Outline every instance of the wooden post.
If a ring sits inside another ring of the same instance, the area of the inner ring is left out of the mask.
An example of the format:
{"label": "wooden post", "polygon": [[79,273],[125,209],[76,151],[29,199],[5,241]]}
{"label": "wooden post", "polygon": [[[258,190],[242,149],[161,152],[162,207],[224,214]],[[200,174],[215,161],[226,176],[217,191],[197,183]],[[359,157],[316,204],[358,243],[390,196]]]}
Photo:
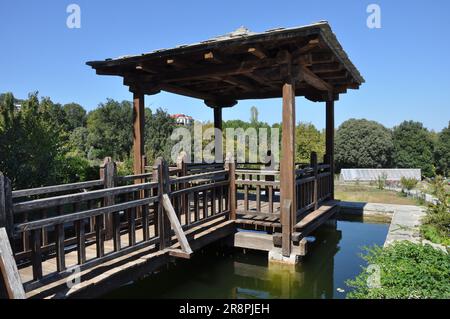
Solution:
{"label": "wooden post", "polygon": [[283,206],[289,202],[291,206],[289,210],[283,209],[281,213],[282,235],[282,254],[287,257],[291,254],[291,236],[293,229],[293,225],[296,221],[295,170],[295,125],[296,121],[295,116],[295,83],[291,75],[291,64],[290,59],[287,65],[287,73],[285,82],[282,89],[283,100],[282,119],[282,136],[281,151],[282,157],[280,167],[280,202]]}
{"label": "wooden post", "polygon": [[13,213],[12,192],[12,188],[11,181],[5,176],[0,172],[0,227],[5,227],[8,236],[12,241],[13,237]]}
{"label": "wooden post", "polygon": [[19,272],[17,266],[6,230],[4,227],[0,227],[0,275],[2,275],[4,284],[7,292],[8,298],[13,299],[25,299],[26,297],[25,293]]}
{"label": "wooden post", "polygon": [[318,172],[317,153],[315,152],[311,152],[310,159],[310,166],[312,167],[314,174],[313,194],[314,211],[318,209]]}
{"label": "wooden post", "polygon": [[234,156],[230,153],[231,154],[227,154],[226,164],[226,168],[228,171],[229,176],[229,180],[228,201],[229,201],[228,205],[230,213],[230,219],[235,221],[236,217],[236,178],[235,169],[236,165],[235,163]]}
{"label": "wooden post", "polygon": [[[105,159],[102,168],[101,166],[100,174],[100,178],[103,179],[104,184],[104,188],[113,188],[116,186],[116,182],[117,172],[116,165],[109,156]],[[111,213],[105,214],[104,218],[105,236],[106,240],[109,240],[113,238],[113,217]],[[114,196],[108,196],[104,198],[104,206],[110,206],[114,205],[115,201]]]}
{"label": "wooden post", "polygon": [[329,199],[334,200],[334,100],[326,101],[326,157],[330,166],[331,177],[330,178],[331,198]]}
{"label": "wooden post", "polygon": [[[181,214],[184,214],[186,222],[186,224],[190,224],[191,220],[190,215],[189,202],[189,198],[187,193],[181,196]],[[187,153],[183,151],[179,155],[177,159],[177,168],[178,168],[180,172],[180,176],[186,176],[187,174]],[[181,183],[179,186],[180,189],[183,189],[187,187],[187,183]]]}
{"label": "wooden post", "polygon": [[215,138],[215,162],[218,163],[223,163],[223,146],[222,125],[222,108],[220,107],[215,107],[213,108],[214,112],[214,125],[215,131],[220,130],[220,134],[218,134]]}
{"label": "wooden post", "polygon": [[[268,150],[266,156],[266,158],[265,169],[270,170],[274,170],[275,168],[272,152],[271,150]],[[272,196],[273,195],[273,187],[266,186],[265,189],[265,196],[268,198]],[[265,175],[265,181],[271,181],[271,182],[275,181],[275,175]],[[269,191],[272,192],[272,194],[269,194]]]}
{"label": "wooden post", "polygon": [[144,173],[144,163],[142,163],[142,159],[144,154],[144,137],[145,115],[144,98],[144,94],[139,92],[133,92],[133,156],[134,154],[133,163],[134,173],[135,175]]}
{"label": "wooden post", "polygon": [[170,221],[164,213],[163,202],[163,194],[169,194],[170,189],[169,180],[169,172],[167,162],[160,157],[156,159],[154,168],[157,172],[158,190],[158,198],[159,196],[158,205],[158,225],[159,245],[159,249],[162,250],[170,246]]}

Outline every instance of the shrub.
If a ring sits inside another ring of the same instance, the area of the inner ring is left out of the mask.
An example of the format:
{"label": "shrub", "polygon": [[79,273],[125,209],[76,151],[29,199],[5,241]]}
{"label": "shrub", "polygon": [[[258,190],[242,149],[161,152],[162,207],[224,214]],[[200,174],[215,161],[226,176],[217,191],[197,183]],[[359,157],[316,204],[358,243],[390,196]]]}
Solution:
{"label": "shrub", "polygon": [[373,273],[369,273],[368,267],[363,267],[363,271],[355,278],[346,282],[349,287],[353,288],[346,297],[349,298],[363,299],[420,298],[450,298],[450,259],[450,254],[435,249],[429,245],[414,244],[406,241],[397,242],[385,248],[377,246],[366,248],[367,254],[362,257],[370,265],[375,265],[379,266],[380,272],[380,283],[379,287],[369,287],[368,280]]}
{"label": "shrub", "polygon": [[423,224],[421,228],[422,235],[427,239],[433,242],[446,245],[450,245],[450,219],[449,200],[450,194],[446,189],[444,177],[440,176],[436,176],[432,183],[433,194],[437,199],[437,203],[431,203],[428,205],[427,214],[423,220]]}
{"label": "shrub", "polygon": [[411,178],[401,177],[400,183],[401,183],[403,189],[405,189],[409,191],[413,189],[417,186],[418,180],[414,178]]}
{"label": "shrub", "polygon": [[381,173],[377,178],[377,188],[381,190],[383,190],[385,188],[387,179],[387,174],[385,173]]}

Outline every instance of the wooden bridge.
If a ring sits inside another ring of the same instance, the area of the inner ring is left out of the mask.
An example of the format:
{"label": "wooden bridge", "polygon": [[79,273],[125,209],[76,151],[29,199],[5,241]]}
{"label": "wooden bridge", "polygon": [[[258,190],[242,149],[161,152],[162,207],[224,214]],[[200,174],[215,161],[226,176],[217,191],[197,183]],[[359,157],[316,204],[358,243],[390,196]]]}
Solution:
{"label": "wooden bridge", "polygon": [[[177,258],[189,258],[192,253],[210,243],[233,235],[234,246],[265,251],[281,250],[281,238],[286,226],[280,220],[284,214],[289,214],[289,207],[279,207],[279,170],[236,168],[234,161],[223,164],[189,164],[181,160],[176,167],[168,167],[165,161],[159,159],[151,172],[139,175],[117,176],[115,163],[106,160],[100,171],[100,180],[23,190],[12,191],[9,179],[1,174],[2,216],[3,230],[2,247],[8,245],[10,249],[2,249],[2,272],[10,289],[11,297],[19,296],[22,288],[27,297],[44,298],[66,298],[71,296],[98,295],[120,285],[140,277]],[[296,255],[304,255],[307,249],[302,239],[330,217],[335,211],[335,203],[330,201],[331,189],[329,165],[324,164],[318,165],[313,161],[311,166],[296,169],[298,196],[297,217],[292,235],[292,248]],[[10,259],[4,251],[11,251]],[[261,232],[245,232],[250,229]]]}

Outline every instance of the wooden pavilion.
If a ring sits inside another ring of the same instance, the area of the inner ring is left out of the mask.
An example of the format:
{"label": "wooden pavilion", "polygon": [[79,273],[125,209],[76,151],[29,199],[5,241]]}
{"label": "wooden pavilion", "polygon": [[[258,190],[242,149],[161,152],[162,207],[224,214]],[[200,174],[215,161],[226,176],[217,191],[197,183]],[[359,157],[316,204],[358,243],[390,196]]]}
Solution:
{"label": "wooden pavilion", "polygon": [[[259,33],[254,33],[242,27],[231,33],[194,44],[180,46],[170,49],[163,49],[144,54],[87,62],[100,75],[113,75],[123,77],[124,83],[133,94],[134,106],[134,174],[144,174],[144,95],[152,95],[164,91],[200,99],[209,107],[214,110],[214,127],[222,129],[222,108],[235,106],[239,100],[252,99],[277,98],[282,97],[282,140],[281,151],[283,158],[280,167],[280,203],[290,202],[291,224],[294,224],[297,209],[295,147],[295,96],[303,96],[312,102],[326,102],[326,151],[325,162],[333,173],[334,117],[334,102],[349,89],[358,89],[364,80],[339,43],[327,22],[324,21],[310,25],[286,29],[278,28]],[[222,149],[222,137],[218,136],[215,141],[217,149]],[[331,192],[330,199],[334,199],[333,178],[331,178]],[[283,240],[290,243],[290,237],[287,233]]]}

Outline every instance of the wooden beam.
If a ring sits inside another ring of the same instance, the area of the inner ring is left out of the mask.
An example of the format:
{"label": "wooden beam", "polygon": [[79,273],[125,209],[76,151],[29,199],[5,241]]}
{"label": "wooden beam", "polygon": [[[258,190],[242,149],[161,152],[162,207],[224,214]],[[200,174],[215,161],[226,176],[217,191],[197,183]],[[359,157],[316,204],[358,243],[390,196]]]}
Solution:
{"label": "wooden beam", "polygon": [[0,231],[0,274],[2,275],[4,284],[6,288],[8,297],[11,299],[26,299],[26,295],[23,286],[17,266],[12,250],[8,236],[5,228],[1,226]]}
{"label": "wooden beam", "polygon": [[259,47],[252,47],[248,49],[248,53],[249,53],[261,59],[267,58],[267,54],[264,51],[264,50]]}
{"label": "wooden beam", "polygon": [[195,98],[206,100],[211,100],[216,99],[216,97],[210,94],[201,92],[178,86],[166,83],[161,83],[160,86],[161,90],[171,93],[182,95],[190,97]]}
{"label": "wooden beam", "polygon": [[311,71],[317,74],[318,73],[324,73],[340,71],[344,68],[343,67],[340,63],[334,62],[336,63],[331,63],[315,64],[310,67]]}
{"label": "wooden beam", "polygon": [[224,59],[221,57],[219,53],[210,51],[204,54],[204,60],[207,61],[217,63],[223,63]]}
{"label": "wooden beam", "polygon": [[181,225],[179,221],[176,213],[173,207],[169,197],[168,194],[163,194],[162,198],[163,200],[163,206],[168,217],[183,252],[187,254],[192,254],[193,252],[190,246],[185,234],[182,229]]}
{"label": "wooden beam", "polygon": [[334,129],[334,102],[335,101],[331,100],[326,102],[326,152],[328,163],[330,166],[330,171],[332,175],[331,180],[331,200],[334,200]]}
{"label": "wooden beam", "polygon": [[303,81],[304,81],[313,87],[321,91],[332,91],[333,87],[329,84],[323,80],[306,67],[304,66],[299,66],[300,69],[298,73],[298,80]]}
{"label": "wooden beam", "polygon": [[291,74],[291,67],[288,63],[287,76],[282,91],[283,100],[282,119],[282,130],[281,153],[283,158],[280,164],[280,202],[282,206],[281,218],[283,237],[282,254],[285,256],[290,256],[291,250],[291,234],[293,229],[294,217],[296,213],[295,178],[295,128],[296,124],[295,109],[295,82]]}
{"label": "wooden beam", "polygon": [[134,174],[141,174],[145,172],[143,160],[144,152],[144,136],[145,116],[144,99],[144,95],[138,91],[133,94],[133,156],[134,154],[133,163],[133,168]]}
{"label": "wooden beam", "polygon": [[306,53],[315,48],[320,46],[320,39],[318,38],[310,40],[306,45],[305,45],[301,47],[297,50],[296,50],[295,54],[302,54]]}
{"label": "wooden beam", "polygon": [[157,75],[155,81],[159,83],[162,82],[166,82],[190,80],[199,79],[207,77],[222,76],[228,76],[247,73],[251,72],[259,68],[272,67],[277,65],[278,61],[275,59],[265,59],[261,60],[253,61],[236,62],[218,65],[209,65],[191,69],[190,70],[170,71],[160,75]]}

